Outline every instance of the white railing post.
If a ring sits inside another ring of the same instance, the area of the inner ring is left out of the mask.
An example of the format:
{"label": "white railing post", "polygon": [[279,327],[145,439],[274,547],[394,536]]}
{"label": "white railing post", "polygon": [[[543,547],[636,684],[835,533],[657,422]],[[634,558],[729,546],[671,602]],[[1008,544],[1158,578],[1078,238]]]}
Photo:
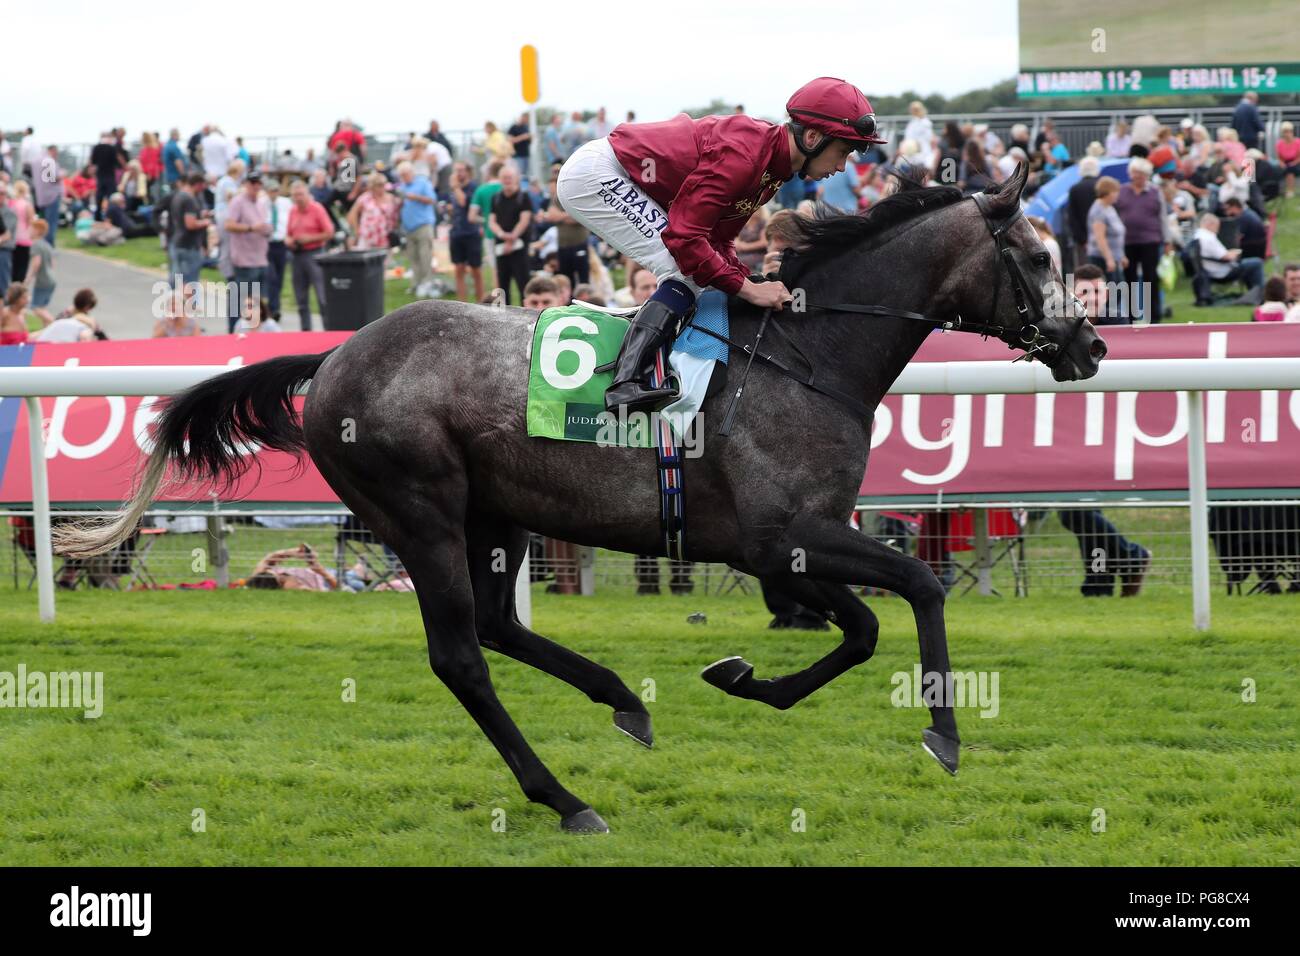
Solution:
{"label": "white railing post", "polygon": [[526,628],[532,628],[531,607],[530,560],[528,551],[526,551],[515,583],[516,615],[520,623]]}
{"label": "white railing post", "polygon": [[579,574],[579,593],[584,596],[593,596],[595,592],[595,576],[594,572],[595,556],[595,549],[590,547],[579,547],[577,550],[578,554]]}
{"label": "white railing post", "polygon": [[1193,622],[1196,630],[1208,630],[1210,626],[1210,591],[1207,478],[1204,409],[1204,391],[1191,391],[1187,393],[1188,407],[1188,473],[1192,566]]}
{"label": "white railing post", "polygon": [[976,508],[973,512],[974,544],[976,568],[979,594],[989,596],[995,593],[992,581],[992,567],[991,548],[989,536],[989,510],[985,508]]}
{"label": "white railing post", "polygon": [[42,622],[52,622],[55,618],[55,601],[51,536],[51,521],[42,413],[40,397],[30,396],[25,398],[28,419],[34,535],[39,603],[39,617]]}

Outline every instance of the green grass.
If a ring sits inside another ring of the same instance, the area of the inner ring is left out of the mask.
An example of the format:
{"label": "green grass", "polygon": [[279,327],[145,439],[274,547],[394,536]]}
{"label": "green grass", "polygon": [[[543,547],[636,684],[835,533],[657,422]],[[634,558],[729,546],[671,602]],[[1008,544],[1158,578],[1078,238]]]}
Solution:
{"label": "green grass", "polygon": [[[1219,599],[1212,632],[1192,632],[1185,591],[1108,602],[1065,597],[949,602],[950,643],[954,668],[1000,673],[1000,715],[990,720],[962,710],[963,767],[956,779],[947,776],[919,747],[925,712],[890,706],[890,674],[910,671],[918,655],[907,605],[893,598],[873,601],[883,633],[876,657],[786,713],[727,697],[699,680],[698,669],[725,654],[744,654],[764,677],[801,668],[830,647],[831,635],[766,631],[767,616],[756,596],[635,598],[625,591],[583,599],[534,590],[537,630],[608,665],[636,690],[653,680],[657,747],[648,752],[614,730],[608,710],[552,678],[496,655],[488,655],[498,693],[533,746],[564,784],[603,814],[615,832],[605,838],[564,836],[552,811],[527,803],[498,755],[429,668],[413,596],[238,592],[61,594],[57,624],[36,623],[34,594],[0,591],[0,670],[103,670],[106,704],[98,721],[67,710],[0,710],[0,865],[855,864],[1267,865],[1299,863],[1297,717],[1300,682],[1286,624],[1300,610],[1294,597]],[[206,833],[190,830],[195,807],[206,813]],[[1257,703],[1240,700],[1247,677],[1258,687]],[[357,681],[356,703],[340,700],[347,678]],[[806,812],[806,832],[791,831],[795,809]],[[505,812],[506,832],[491,828],[495,809]],[[1106,832],[1091,829],[1097,808],[1105,811]],[[684,622],[697,609],[709,614],[703,626]]]}
{"label": "green grass", "polygon": [[[1149,549],[1154,557],[1146,580],[1148,589],[1190,586],[1191,558],[1189,516],[1186,508],[1112,507],[1102,511],[1128,539]],[[1023,574],[1030,593],[1056,592],[1077,595],[1083,574],[1077,538],[1060,524],[1055,511],[1032,512],[1025,532]],[[328,568],[333,569],[337,527],[322,525],[286,530],[273,530],[242,523],[232,525],[226,540],[232,579],[248,575],[258,560],[272,550],[295,547],[304,541],[314,548]],[[200,532],[163,534],[154,541],[146,562],[159,582],[197,582],[214,576],[210,567],[194,568],[194,548],[207,549],[208,538]],[[596,553],[597,587],[620,587],[631,580],[632,557],[602,550]],[[1014,595],[1016,582],[1010,555],[1001,555],[1004,543],[995,541],[992,585],[1003,594]],[[14,555],[10,548],[0,548],[0,590],[12,588]],[[1219,562],[1211,560],[1211,578],[1217,593],[1225,582]],[[31,572],[29,561],[19,556],[19,586],[24,587]],[[964,565],[972,563],[974,551],[956,552],[952,558]],[[726,569],[714,564],[712,572],[720,575]],[[696,576],[703,580],[702,566]]]}

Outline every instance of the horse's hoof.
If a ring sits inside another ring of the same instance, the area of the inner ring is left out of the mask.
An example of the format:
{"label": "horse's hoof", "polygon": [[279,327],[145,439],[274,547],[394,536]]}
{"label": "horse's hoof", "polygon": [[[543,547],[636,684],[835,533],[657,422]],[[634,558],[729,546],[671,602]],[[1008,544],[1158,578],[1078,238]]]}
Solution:
{"label": "horse's hoof", "polygon": [[609,833],[609,827],[601,817],[590,807],[563,819],[560,824],[563,831],[571,833]]}
{"label": "horse's hoof", "polygon": [[958,772],[959,758],[959,742],[941,735],[932,729],[928,728],[923,731],[923,749],[935,759],[946,771],[955,776]]}
{"label": "horse's hoof", "polygon": [[651,717],[648,713],[620,711],[615,711],[613,717],[614,724],[616,728],[647,748],[653,748],[653,733]]}
{"label": "horse's hoof", "polygon": [[702,670],[701,677],[709,684],[729,693],[733,692],[737,686],[749,678],[753,671],[753,666],[737,655],[719,660]]}

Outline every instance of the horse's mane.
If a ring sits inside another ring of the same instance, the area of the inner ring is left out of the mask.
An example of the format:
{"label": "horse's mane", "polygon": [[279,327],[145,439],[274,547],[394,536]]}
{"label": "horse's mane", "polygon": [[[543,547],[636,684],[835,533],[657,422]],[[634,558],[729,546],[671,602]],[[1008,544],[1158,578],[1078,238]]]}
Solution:
{"label": "horse's mane", "polygon": [[962,200],[964,195],[956,186],[925,186],[923,169],[917,167],[904,167],[891,173],[898,185],[897,192],[875,203],[864,212],[845,214],[831,211],[830,207],[819,204],[813,217],[798,216],[793,225],[798,237],[794,244],[804,259],[812,261],[838,254],[865,239],[879,235],[906,221]]}

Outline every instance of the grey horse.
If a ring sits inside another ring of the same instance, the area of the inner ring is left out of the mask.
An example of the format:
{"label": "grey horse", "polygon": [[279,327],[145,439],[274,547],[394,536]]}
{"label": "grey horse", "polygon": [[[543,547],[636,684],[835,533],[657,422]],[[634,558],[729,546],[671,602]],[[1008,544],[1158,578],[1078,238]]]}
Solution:
{"label": "grey horse", "polygon": [[[251,443],[299,455],[305,450],[343,502],[401,557],[418,594],[431,666],[504,757],[527,798],[556,810],[568,832],[607,831],[595,810],[561,784],[534,753],[494,692],[482,647],[534,666],[612,708],[615,726],[647,746],[652,745],[651,715],[616,673],[525,628],[514,614],[514,583],[532,531],[570,542],[639,554],[663,553],[656,465],[650,452],[527,437],[525,426],[526,387],[535,312],[426,300],[398,309],[322,355],[279,357],[214,377],[172,398],[155,424],[155,444],[134,497],[116,514],[88,526],[60,528],[59,553],[84,556],[108,549],[131,532],[164,480],[227,487],[257,462],[240,447]],[[872,412],[937,322],[974,320],[974,327],[1032,350],[1062,382],[1095,375],[1106,347],[1082,314],[1049,314],[1046,291],[1062,279],[1018,205],[1028,172],[1022,167],[997,191],[968,202],[952,187],[921,188],[911,179],[865,214],[807,220],[787,275],[808,304],[805,313],[781,317],[822,389],[803,387],[767,365],[754,364],[733,433],[719,437],[718,428],[744,362],[730,362],[727,387],[702,406],[703,455],[685,462],[689,559],[723,563],[761,578],[830,617],[843,632],[840,645],[798,673],[759,680],[740,658],[726,658],[705,669],[704,679],[731,694],[785,710],[874,653],[878,620],[848,586],[874,585],[900,594],[913,608],[925,673],[949,674],[943,588],[928,566],[847,526],[867,463]],[[951,773],[958,769],[959,735],[950,699],[933,706],[922,744]],[[739,299],[730,301],[731,334],[739,343],[752,341],[763,316]],[[311,382],[299,425],[294,395]]]}

